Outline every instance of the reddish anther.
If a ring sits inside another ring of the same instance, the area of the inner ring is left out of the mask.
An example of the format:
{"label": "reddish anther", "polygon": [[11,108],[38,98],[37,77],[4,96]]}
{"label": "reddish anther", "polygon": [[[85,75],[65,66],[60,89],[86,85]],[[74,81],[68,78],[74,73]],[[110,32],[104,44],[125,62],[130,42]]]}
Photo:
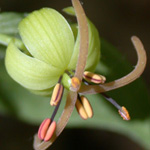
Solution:
{"label": "reddish anther", "polygon": [[50,140],[56,128],[56,122],[54,120],[50,125],[45,136],[44,140],[45,142]]}
{"label": "reddish anther", "polygon": [[45,119],[41,124],[39,129],[38,134],[39,139],[46,141],[45,142],[50,140],[56,128],[56,122],[55,121],[51,122],[51,119],[47,118],[49,119]]}
{"label": "reddish anther", "polygon": [[38,133],[38,135],[39,139],[43,140],[45,137],[47,131],[49,127],[51,120],[48,118],[44,120],[40,126]]}
{"label": "reddish anther", "polygon": [[38,136],[40,140],[41,138],[41,133],[40,135],[41,131],[41,130],[44,124],[45,124],[46,118],[41,124],[38,131]]}

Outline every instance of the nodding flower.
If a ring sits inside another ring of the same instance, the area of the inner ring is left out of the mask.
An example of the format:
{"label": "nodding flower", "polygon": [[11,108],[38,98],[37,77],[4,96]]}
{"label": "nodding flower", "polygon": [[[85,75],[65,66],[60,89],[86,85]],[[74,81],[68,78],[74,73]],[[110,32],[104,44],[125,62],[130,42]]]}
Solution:
{"label": "nodding flower", "polygon": [[[116,107],[119,113],[124,120],[131,120],[127,110],[124,106],[120,106],[117,102],[104,93],[106,92],[126,85],[138,78],[144,70],[146,63],[146,53],[140,40],[135,36],[132,37],[132,41],[136,50],[138,57],[138,61],[134,70],[126,76],[111,82],[106,82],[106,77],[94,73],[95,69],[100,57],[100,41],[98,31],[91,21],[87,18],[83,9],[79,1],[77,0],[72,0],[73,8],[69,7],[63,10],[68,14],[77,17],[77,24],[69,24],[65,18],[60,13],[53,9],[49,8],[43,8],[31,13],[20,22],[18,29],[22,40],[16,39],[11,39],[7,48],[5,60],[5,64],[8,74],[17,82],[35,94],[46,96],[51,96],[50,103],[51,107],[55,107],[54,111],[50,118],[46,118],[40,125],[38,133],[34,137],[34,148],[37,150],[43,150],[51,145],[64,129],[75,107],[81,118],[85,120],[93,117],[93,109],[89,101],[86,97],[87,94],[95,94],[100,93],[108,101]],[[60,105],[65,88],[68,92],[68,93],[64,110],[58,121],[54,118]]]}

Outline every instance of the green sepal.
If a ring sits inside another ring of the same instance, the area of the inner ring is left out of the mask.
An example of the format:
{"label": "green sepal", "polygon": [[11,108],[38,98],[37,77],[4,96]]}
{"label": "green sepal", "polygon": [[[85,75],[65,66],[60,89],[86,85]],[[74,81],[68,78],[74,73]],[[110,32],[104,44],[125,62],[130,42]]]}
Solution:
{"label": "green sepal", "polygon": [[60,75],[61,74],[62,74],[61,70],[57,68],[43,62],[35,58],[29,56],[20,51],[15,45],[13,41],[8,45],[6,52],[5,63],[5,64],[7,71],[12,78],[17,82],[26,88],[34,90],[42,90],[47,89],[55,85],[57,82]]}
{"label": "green sepal", "polygon": [[75,16],[75,12],[74,8],[70,6],[71,7],[67,7],[63,9],[64,12],[69,15]]}
{"label": "green sepal", "polygon": [[30,92],[36,95],[42,96],[46,96],[51,97],[51,96],[54,86],[48,89],[42,90],[34,90],[28,89]]}
{"label": "green sepal", "polygon": [[[100,57],[100,38],[97,30],[93,23],[88,19],[87,18],[88,23],[89,37],[89,45],[88,56],[87,63],[85,69],[85,70],[94,71],[99,61]],[[78,56],[79,50],[79,45],[80,39],[78,29],[78,25],[76,24],[71,24],[72,29],[75,37],[76,37],[76,41],[72,57],[69,65],[68,66],[69,69],[71,69],[75,68]],[[72,7],[68,7],[63,9],[64,12],[70,15],[75,16],[75,13],[73,8]]]}

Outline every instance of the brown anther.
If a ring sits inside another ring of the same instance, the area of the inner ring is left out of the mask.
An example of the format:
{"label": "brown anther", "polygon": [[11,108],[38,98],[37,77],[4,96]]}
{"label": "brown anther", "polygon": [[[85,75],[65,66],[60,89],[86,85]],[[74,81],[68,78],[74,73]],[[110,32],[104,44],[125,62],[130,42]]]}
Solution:
{"label": "brown anther", "polygon": [[91,106],[91,105],[88,100],[85,96],[81,96],[81,101],[84,108],[87,114],[88,118],[92,118],[93,116],[93,110]]}
{"label": "brown anther", "polygon": [[80,81],[77,77],[73,77],[71,80],[71,85],[70,89],[71,91],[75,91],[75,92],[79,90],[81,83]]}
{"label": "brown anther", "polygon": [[57,105],[61,98],[63,93],[63,86],[59,83],[57,83],[53,91],[50,103],[50,105],[55,106]]}
{"label": "brown anther", "polygon": [[83,77],[86,81],[91,82],[98,84],[103,83],[107,80],[106,79],[104,76],[92,73],[93,72],[85,71],[83,75]]}
{"label": "brown anther", "polygon": [[54,120],[51,124],[51,119],[48,118],[44,120],[41,124],[39,129],[38,134],[39,139],[46,141],[49,141],[51,138],[56,128],[56,123]]}
{"label": "brown anther", "polygon": [[77,99],[76,103],[75,107],[76,105],[76,109],[79,114],[81,117],[81,118],[85,120],[88,119],[88,116],[84,108],[79,99]]}
{"label": "brown anther", "polygon": [[118,111],[121,116],[123,119],[124,120],[130,120],[130,116],[128,111],[127,110],[123,105],[119,111]]}

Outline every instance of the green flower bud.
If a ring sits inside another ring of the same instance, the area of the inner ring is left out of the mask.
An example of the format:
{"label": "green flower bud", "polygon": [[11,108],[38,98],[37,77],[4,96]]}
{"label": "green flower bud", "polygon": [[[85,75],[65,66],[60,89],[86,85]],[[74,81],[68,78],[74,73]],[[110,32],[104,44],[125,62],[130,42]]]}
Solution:
{"label": "green flower bud", "polygon": [[[34,93],[40,95],[50,95],[55,85],[58,81],[61,75],[62,77],[66,71],[75,70],[76,65],[79,51],[79,40],[80,38],[78,32],[78,28],[77,24],[70,25],[62,15],[53,9],[48,8],[44,8],[37,11],[31,13],[19,23],[19,33],[21,37],[22,41],[24,45],[28,51],[28,53],[24,53],[12,39],[7,48],[5,62],[6,68],[10,76],[17,82]],[[88,20],[89,36],[89,48],[87,64],[85,69],[92,71],[94,70],[99,60],[100,54],[100,43],[98,34],[97,30],[93,24]],[[65,77],[62,78],[66,81],[62,81],[63,85],[68,88],[70,81],[69,77],[67,82]]]}

